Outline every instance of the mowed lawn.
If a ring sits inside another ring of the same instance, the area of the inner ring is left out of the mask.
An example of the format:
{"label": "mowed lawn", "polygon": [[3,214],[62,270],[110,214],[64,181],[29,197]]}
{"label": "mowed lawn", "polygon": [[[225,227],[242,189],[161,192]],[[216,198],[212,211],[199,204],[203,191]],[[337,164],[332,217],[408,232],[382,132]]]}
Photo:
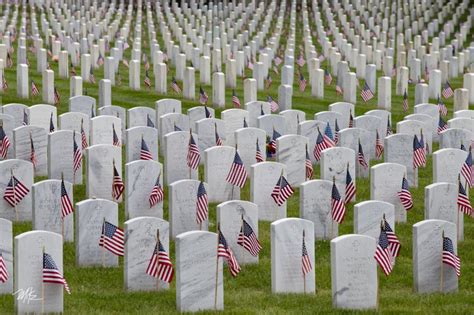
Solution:
{"label": "mowed lawn", "polygon": [[[460,279],[458,293],[421,295],[414,292],[412,260],[412,225],[424,219],[424,187],[432,183],[432,160],[429,156],[427,167],[419,171],[419,188],[411,189],[414,199],[414,207],[408,214],[407,224],[396,224],[396,232],[403,246],[393,273],[387,278],[379,270],[379,313],[433,313],[474,314],[474,218],[465,218],[465,239],[457,248],[462,261],[462,275]],[[270,222],[259,222],[259,238],[263,246],[258,265],[244,266],[239,276],[233,279],[225,268],[224,297],[225,311],[235,313],[354,313],[351,311],[339,311],[332,308],[330,265],[330,241],[317,241],[315,269],[317,293],[309,295],[297,294],[271,294],[271,281]],[[156,314],[176,312],[176,294],[174,281],[167,292],[130,293],[124,292],[124,281],[123,258],[118,268],[78,268],[75,263],[75,243],[67,243],[64,247],[64,264],[65,276],[73,293],[64,297],[64,310],[66,314]],[[139,106],[154,107],[155,101],[164,98],[177,98],[182,100],[184,114],[189,107],[198,106],[199,83],[196,86],[196,100],[186,100],[171,92],[167,95],[158,95],[152,90],[145,89],[143,82],[145,72],[142,63],[141,76],[141,91],[132,91],[128,86],[128,71],[121,63],[122,85],[112,88],[112,104],[128,108]],[[343,100],[335,92],[335,84],[325,87],[325,96],[322,100],[311,97],[309,84],[304,93],[298,90],[298,79],[295,74],[293,94],[293,108],[303,110],[306,114],[306,119],[312,119],[316,112],[328,110],[328,104]],[[13,68],[4,70],[9,87],[2,97],[2,104],[19,103],[30,105],[42,103],[41,96],[27,100],[18,98],[16,90],[16,53]],[[395,77],[392,81],[392,127],[394,131],[397,122],[402,120],[405,115],[413,113],[414,85],[410,85],[408,92],[410,106],[408,114],[402,111],[402,97],[395,94]],[[61,95],[61,103],[58,107],[58,115],[68,111],[69,79],[59,79],[57,63],[50,62],[56,76],[55,84]],[[357,179],[357,202],[370,199],[369,179]],[[257,92],[259,100],[265,100],[268,94],[277,100],[280,77],[272,73],[273,84],[269,90]],[[349,204],[347,215],[340,228],[340,235],[353,233],[353,204]],[[361,115],[369,110],[377,108],[377,96],[368,103],[364,103],[358,94],[355,115]],[[0,301],[0,314],[14,313],[14,296],[1,296]],[[288,217],[299,217],[299,194],[298,189],[288,202]],[[36,72],[36,60],[32,53],[28,52],[31,79],[41,86],[41,75]],[[84,92],[98,100],[98,85],[84,82]],[[86,199],[85,185],[74,186],[75,202]],[[31,223],[14,224],[14,236],[33,229]],[[210,231],[216,231],[216,204],[210,204]],[[243,103],[243,81],[239,77],[236,93]],[[168,190],[165,186],[164,219],[168,219]],[[249,185],[248,181],[241,194],[242,200],[250,200]],[[232,89],[226,89],[226,109],[231,108]],[[451,81],[453,89],[462,87],[462,76]],[[119,205],[120,225],[124,222],[124,202]],[[449,119],[453,114],[453,98],[445,102],[449,109]],[[298,25],[296,47],[301,44],[302,30]],[[103,77],[103,68],[94,71],[97,81]],[[170,244],[171,259],[175,260],[174,243]],[[203,86],[209,96],[212,104],[211,86]],[[168,78],[168,88],[175,70],[172,66]],[[319,165],[315,165],[315,178],[319,178]],[[309,76],[305,65],[303,72],[309,83]],[[282,48],[285,43],[286,35],[282,35]],[[371,166],[383,161],[370,161]],[[141,47],[149,56],[149,48]],[[220,117],[221,110],[216,110],[216,116]],[[246,69],[246,75],[251,77],[251,72]],[[130,48],[126,55],[130,59]],[[199,82],[199,72],[195,82]],[[439,147],[435,143],[434,152]],[[36,182],[45,178],[36,178]],[[474,199],[471,192],[471,204]],[[326,60],[321,67],[326,67]],[[80,74],[80,67],[75,69]],[[302,22],[298,18],[297,25]],[[152,83],[154,78],[150,72]]]}

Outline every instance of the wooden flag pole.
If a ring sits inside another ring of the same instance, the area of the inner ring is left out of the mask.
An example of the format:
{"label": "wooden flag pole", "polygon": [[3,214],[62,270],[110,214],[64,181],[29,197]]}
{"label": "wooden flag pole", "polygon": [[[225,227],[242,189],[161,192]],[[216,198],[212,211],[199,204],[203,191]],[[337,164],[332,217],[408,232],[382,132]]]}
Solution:
{"label": "wooden flag pole", "polygon": [[[330,232],[331,236],[330,236],[332,240],[334,237],[334,221],[332,205],[331,206],[331,234]],[[335,183],[335,176],[333,176],[333,186]],[[332,200],[332,197],[331,198]]]}
{"label": "wooden flag pole", "polygon": [[[303,272],[303,282],[304,290],[304,294],[306,294],[306,279],[305,272]],[[305,231],[303,228],[303,244],[305,241]]]}
{"label": "wooden flag pole", "polygon": [[20,220],[19,219],[18,211],[17,207],[16,194],[15,181],[14,177],[13,168],[11,170],[11,179],[12,183],[13,195],[14,208],[16,221]]}
{"label": "wooden flag pole", "polygon": [[[160,237],[160,232],[158,228],[157,230],[157,236],[156,234],[157,241],[156,245],[158,248],[159,251]],[[157,292],[160,288],[160,280],[158,274],[157,276],[157,284],[156,282],[157,288]],[[157,265],[158,268],[159,263],[159,259]]]}
{"label": "wooden flag pole", "polygon": [[[61,205],[60,208],[61,224],[61,234],[64,240],[65,235],[64,234],[64,216],[62,214]],[[64,181],[64,175],[62,171],[61,174],[61,186]],[[62,204],[61,200],[62,196],[62,192],[60,192],[60,205]]]}
{"label": "wooden flag pole", "polygon": [[[441,259],[440,277],[440,291],[442,294],[444,287],[444,264],[442,258]],[[443,249],[444,237],[444,229],[442,232],[442,247]]]}
{"label": "wooden flag pole", "polygon": [[220,225],[218,222],[217,231],[217,243],[216,262],[216,270],[215,277],[216,281],[215,284],[215,294],[214,307],[217,312],[217,308],[218,290],[218,274],[219,268],[218,270],[219,264],[219,254],[218,256],[219,248],[219,239],[220,229]]}
{"label": "wooden flag pole", "polygon": [[[41,313],[44,314],[44,308],[45,292],[45,288],[43,276],[42,274],[42,278],[41,295]],[[44,263],[44,258],[45,248],[43,245],[42,250],[42,255],[43,265]]]}
{"label": "wooden flag pole", "polygon": [[[106,247],[102,246],[103,247],[101,253],[102,267],[105,267],[105,248]],[[105,217],[103,217],[102,233],[101,238],[103,237],[105,230],[104,232],[105,226]]]}

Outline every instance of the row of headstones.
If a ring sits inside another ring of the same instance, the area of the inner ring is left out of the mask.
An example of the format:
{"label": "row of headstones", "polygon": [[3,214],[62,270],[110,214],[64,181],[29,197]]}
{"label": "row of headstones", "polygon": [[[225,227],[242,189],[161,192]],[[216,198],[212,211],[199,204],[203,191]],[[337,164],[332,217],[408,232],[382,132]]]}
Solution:
{"label": "row of headstones", "polygon": [[[15,275],[15,292],[30,289],[36,294],[42,294],[41,299],[15,299],[15,307],[18,313],[44,312],[64,312],[62,285],[42,285],[42,252],[50,253],[60,271],[64,271],[63,262],[63,247],[61,235],[45,231],[26,232],[15,237],[14,272],[12,265],[12,222],[0,219],[2,226],[2,245],[9,271]],[[217,258],[217,233],[202,231],[193,231],[178,235],[176,239],[176,302],[178,311],[190,311],[224,309],[223,262]],[[368,309],[377,307],[379,286],[375,259],[376,239],[370,236],[358,234],[349,234],[331,240],[331,269],[333,304],[334,308]],[[311,264],[315,266],[314,226],[309,220],[289,218],[273,222],[271,226],[272,293],[303,293],[312,294],[316,293],[315,268],[304,276],[301,271],[301,245],[305,243]],[[454,224],[441,220],[424,220],[413,225],[413,269],[414,285],[416,293],[455,292],[458,288],[458,279],[453,268],[442,268],[441,257],[444,236],[452,239],[455,253],[457,246],[456,228]],[[168,223],[160,219],[142,217],[125,222],[125,232],[127,236],[124,275],[126,289],[132,291],[145,291],[167,289],[168,285],[149,276],[144,272],[156,242],[156,231],[160,230],[160,240],[165,248],[169,248]],[[118,258],[97,246],[102,224],[93,224],[92,228],[96,237],[95,243],[89,248],[89,252],[95,252],[93,265],[118,266]],[[89,217],[101,217],[97,221],[103,222],[104,217],[113,221],[114,215],[106,210],[105,203],[97,199],[93,208],[83,205]],[[13,280],[2,285],[7,293],[13,290]],[[233,212],[240,221],[240,212],[231,207],[227,212]],[[115,222],[117,217],[115,208]]]}
{"label": "row of headstones", "polygon": [[[13,159],[0,162],[0,174],[5,184],[0,190],[2,195],[13,170],[15,175],[32,193],[27,195],[17,207],[13,208],[3,199],[0,203],[0,217],[18,221],[33,221],[33,228],[46,230],[63,234],[66,241],[73,241],[73,220],[71,215],[61,221],[60,180],[46,180],[33,184],[33,168],[31,163]],[[336,184],[343,199],[345,195],[346,176],[345,172],[348,164],[350,173],[354,174],[355,162],[355,153],[351,148],[333,148],[322,151],[321,172],[321,180],[304,180],[300,186],[300,217],[313,221],[316,227],[316,238],[329,239],[339,234],[331,219],[331,201],[332,179],[336,179]],[[463,218],[457,215],[457,182],[459,174],[468,152],[458,149],[442,149],[433,154],[433,184],[425,187],[425,219],[443,219],[458,225],[459,239],[463,240]],[[127,218],[135,218],[141,216],[150,216],[163,218],[163,204],[159,203],[150,208],[148,198],[158,178],[162,186],[162,165],[155,161],[135,161],[126,164],[125,199],[125,213]],[[282,174],[290,179],[289,166],[276,162],[261,162],[250,166],[250,201],[259,207],[259,220],[272,221],[287,217],[287,204],[277,205],[271,196],[272,191]],[[390,208],[385,212],[390,221],[394,217],[397,222],[406,222],[407,214],[398,197],[403,177],[407,177],[407,167],[397,163],[382,163],[370,168],[370,199],[384,201]],[[210,202],[223,202],[240,198],[239,188],[234,187],[225,180],[233,160],[235,149],[231,147],[214,147],[205,151],[205,186],[208,193]],[[172,236],[200,228],[195,220],[198,180],[185,180],[174,181],[169,187],[169,208]],[[88,172],[87,187],[87,198],[97,198],[112,199],[113,164],[109,160],[112,153],[120,154],[116,147],[108,145],[97,145],[88,149],[88,163],[99,167],[92,172]],[[355,220],[354,225],[358,229],[371,223],[362,218]],[[72,184],[65,182],[69,197],[73,201]],[[119,174],[121,174],[121,164],[116,164]],[[378,203],[376,209],[381,207]]]}

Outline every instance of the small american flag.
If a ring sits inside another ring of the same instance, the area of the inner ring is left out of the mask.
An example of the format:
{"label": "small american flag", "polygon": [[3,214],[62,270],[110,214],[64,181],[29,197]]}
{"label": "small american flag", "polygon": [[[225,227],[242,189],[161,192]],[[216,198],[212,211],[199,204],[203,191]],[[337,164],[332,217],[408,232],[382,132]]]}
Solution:
{"label": "small american flag", "polygon": [[54,105],[57,106],[59,105],[61,101],[61,97],[59,92],[57,88],[55,86],[54,89]]}
{"label": "small american flag", "polygon": [[269,95],[267,97],[267,102],[270,103],[271,112],[275,112],[278,111],[279,107],[278,103]]}
{"label": "small american flag", "polygon": [[160,183],[160,179],[161,173],[157,178],[157,179],[152,190],[150,194],[149,199],[150,208],[152,208],[156,205],[164,200],[164,194],[163,189]]}
{"label": "small american flag", "polygon": [[321,158],[321,152],[325,149],[330,148],[324,140],[324,139],[318,127],[318,136],[313,150],[313,154],[316,160],[319,161]]}
{"label": "small american flag", "polygon": [[349,166],[348,165],[346,172],[346,179],[345,198],[345,204],[349,203],[354,197],[356,193],[356,187],[349,170]]}
{"label": "small american flag", "polygon": [[403,111],[406,112],[407,112],[409,108],[408,99],[407,91],[405,89],[403,96]]}
{"label": "small american flag", "polygon": [[286,178],[282,175],[281,175],[278,180],[278,181],[271,194],[271,196],[277,205],[280,206],[282,205],[293,195],[294,191],[290,184],[287,182]]}
{"label": "small american flag", "polygon": [[0,156],[2,159],[6,159],[7,157],[8,151],[11,144],[11,143],[7,135],[6,134],[2,125],[0,125]]}
{"label": "small american flag", "polygon": [[352,109],[350,112],[349,121],[348,128],[353,128],[354,126],[354,118],[352,114]]}
{"label": "small american flag", "polygon": [[99,67],[103,65],[104,63],[104,58],[100,52],[97,60],[97,64]]}
{"label": "small american flag", "polygon": [[302,73],[300,73],[299,80],[299,90],[302,92],[304,92],[306,88],[307,84],[307,82]]}
{"label": "small american flag", "polygon": [[140,159],[143,160],[153,160],[153,157],[145,141],[142,136],[141,142]]}
{"label": "small american flag", "polygon": [[28,125],[29,118],[28,117],[28,112],[27,114],[26,109],[24,109],[23,114],[23,118],[22,125],[24,125],[24,126]]}
{"label": "small american flag", "polygon": [[259,142],[257,138],[256,143],[256,161],[257,163],[265,161],[264,160],[264,159],[259,146]]}
{"label": "small american flag", "polygon": [[306,146],[306,154],[305,165],[306,179],[309,180],[312,178],[313,174],[313,167],[308,151]]}
{"label": "small american flag", "polygon": [[430,77],[429,70],[427,64],[425,64],[425,81],[428,82]]}
{"label": "small american flag", "polygon": [[305,61],[303,53],[301,52],[297,60],[297,63],[299,67],[303,67],[305,65]]}
{"label": "small american flag", "polygon": [[151,118],[150,118],[148,114],[147,115],[147,127],[155,128],[155,125]]}
{"label": "small american flag", "polygon": [[10,52],[7,52],[7,57],[6,64],[7,68],[11,68],[13,65],[13,60],[12,60]]}
{"label": "small american flag", "polygon": [[244,116],[243,124],[243,128],[248,128],[248,124],[245,117]]}
{"label": "small american flag", "polygon": [[303,275],[305,275],[311,272],[312,268],[311,260],[309,255],[308,254],[307,249],[305,243],[305,233],[303,230],[302,249],[302,271]]}
{"label": "small american flag", "polygon": [[217,124],[215,124],[215,140],[216,146],[222,146],[223,144],[223,142],[221,138],[218,133],[217,128]]}
{"label": "small american flag", "polygon": [[237,276],[241,269],[239,264],[236,259],[224,236],[220,230],[219,228],[218,234],[219,232],[218,238],[219,236],[218,251],[218,258],[220,257],[226,260],[230,272],[233,277]]}
{"label": "small american flag", "polygon": [[238,236],[237,244],[243,247],[253,256],[257,257],[262,248],[262,247],[252,227],[246,220],[242,218],[242,224],[240,232]]}
{"label": "small american flag", "polygon": [[474,170],[472,154],[472,148],[470,147],[468,155],[465,161],[462,166],[461,171],[462,176],[463,176],[467,183],[469,187],[473,187],[474,185]]}
{"label": "small american flag", "polygon": [[112,253],[118,256],[124,256],[124,248],[125,238],[124,231],[120,228],[109,222],[104,220],[102,230],[101,236],[99,242],[99,247],[103,247]]}
{"label": "small american flag", "polygon": [[3,257],[2,252],[0,252],[0,283],[5,283],[8,281],[9,277],[9,275],[4,258]]}
{"label": "small american flag", "polygon": [[93,72],[93,68],[91,66],[90,70],[89,79],[90,83],[95,84],[96,82],[95,77]]}
{"label": "small american flag", "polygon": [[398,238],[387,221],[386,221],[384,216],[383,221],[383,228],[385,231],[388,239],[390,252],[393,257],[398,257],[400,252],[401,244]]}
{"label": "small american flag", "polygon": [[208,218],[208,196],[203,182],[201,181],[199,185],[197,193],[196,210],[196,222],[199,224],[207,220]]}
{"label": "small american flag", "polygon": [[409,190],[409,185],[407,179],[403,176],[402,182],[401,191],[397,192],[401,203],[406,211],[408,211],[413,208],[413,201],[411,193]]}
{"label": "small american flag", "polygon": [[85,150],[88,146],[87,137],[85,133],[85,131],[83,127],[83,121],[81,121],[81,142],[82,150]]}
{"label": "small american flag", "polygon": [[332,81],[332,77],[330,73],[327,68],[324,71],[324,76],[325,84],[327,85],[331,85]]}
{"label": "small american flag", "polygon": [[115,164],[114,162],[113,168],[114,176],[113,174],[112,192],[112,196],[115,200],[119,200],[124,190],[124,184],[115,166]]}
{"label": "small american flag", "polygon": [[358,162],[361,167],[365,170],[369,169],[368,168],[368,164],[365,158],[365,157],[362,146],[359,140],[358,149]]}
{"label": "small american flag", "polygon": [[50,121],[49,132],[51,133],[55,131],[55,127],[53,121],[53,113],[51,113],[50,117]]}
{"label": "small american flag", "polygon": [[31,134],[30,135],[30,160],[33,165],[34,169],[36,169],[38,162],[36,156],[36,154],[33,141]]}
{"label": "small american flag", "polygon": [[345,204],[341,197],[336,185],[335,180],[333,180],[333,183],[331,197],[331,211],[332,219],[340,225],[343,221],[345,216],[346,210]]}
{"label": "small american flag", "polygon": [[53,259],[51,255],[48,254],[43,252],[43,270],[42,277],[43,283],[59,284],[63,285],[64,288],[69,295],[70,293],[70,289],[65,278],[63,276]]}
{"label": "small american flag", "polygon": [[148,73],[148,70],[146,70],[145,73],[144,84],[147,88],[151,88],[151,80]]}
{"label": "small american flag", "polygon": [[249,70],[253,70],[254,66],[253,62],[252,62],[251,58],[248,58],[247,63],[247,67]]}
{"label": "small american flag", "polygon": [[232,98],[232,102],[235,108],[239,108],[241,107],[241,103],[239,98],[237,96],[235,92],[235,90],[233,90]]}
{"label": "small american flag", "polygon": [[452,240],[450,238],[446,237],[445,238],[443,234],[443,244],[442,259],[442,263],[446,264],[454,268],[455,271],[458,278],[461,274],[461,261],[459,257],[454,253],[454,249]]}
{"label": "small american flag", "polygon": [[339,142],[339,137],[340,127],[339,129],[337,118],[335,121],[335,127],[334,142],[336,146]]}
{"label": "small american flag", "polygon": [[112,127],[113,131],[113,145],[116,146],[120,147],[121,145],[121,143],[115,130],[115,128],[114,123]]}
{"label": "small american flag", "polygon": [[335,88],[337,96],[338,95],[342,95],[343,93],[342,87],[338,84],[340,83],[336,83],[336,88]]}
{"label": "small american flag", "polygon": [[391,253],[389,247],[389,243],[387,235],[387,234],[382,227],[381,230],[377,247],[375,253],[374,257],[377,262],[384,273],[384,274],[388,276],[392,271],[393,269]]}
{"label": "small american flag", "polygon": [[61,214],[63,218],[70,214],[74,212],[74,209],[71,201],[69,197],[65,187],[64,181],[62,178],[61,183]]}
{"label": "small american flag", "polygon": [[74,132],[73,139],[73,170],[75,174],[80,167],[81,167],[83,155],[82,157],[82,151],[78,146],[75,139],[75,134]]}
{"label": "small american flag", "polygon": [[31,82],[31,91],[33,96],[37,96],[40,95],[40,92],[37,86],[33,80]]}
{"label": "small american flag", "polygon": [[174,274],[174,269],[171,261],[168,254],[164,248],[160,240],[158,240],[153,252],[152,256],[147,267],[146,272],[149,275],[153,277],[158,278],[163,281],[169,283],[172,281]]}
{"label": "small american flag", "polygon": [[269,145],[269,153],[273,154],[272,155],[276,153],[277,146],[277,142],[276,141],[280,136],[281,138],[281,134],[278,132],[273,128],[273,131],[271,141],[270,140],[268,147]]}
{"label": "small american flag", "polygon": [[5,189],[3,199],[12,207],[14,207],[20,203],[23,199],[29,192],[30,190],[19,180],[14,176],[12,174],[9,182]]}
{"label": "small american flag", "polygon": [[364,102],[368,102],[370,100],[374,97],[374,95],[369,86],[366,81],[363,88],[362,88],[360,93],[361,97],[364,101]]}
{"label": "small american flag", "polygon": [[270,74],[268,74],[267,78],[265,80],[265,88],[268,89],[271,87],[272,83],[273,82]]}
{"label": "small american flag", "polygon": [[173,76],[172,81],[171,87],[175,93],[179,94],[181,93],[181,89],[178,84],[175,78]]}
{"label": "small american flag", "polygon": [[376,143],[375,147],[376,155],[377,159],[380,159],[382,157],[384,150],[384,144],[382,139],[380,138],[378,130],[376,130]]}
{"label": "small american flag", "polygon": [[418,139],[417,135],[414,135],[413,148],[413,168],[418,168],[425,165],[426,162],[425,157],[425,149]]}
{"label": "small american flag", "polygon": [[194,140],[192,133],[190,131],[190,138],[188,146],[187,159],[187,166],[192,169],[197,169],[199,165],[200,161],[200,154],[199,149]]}
{"label": "small american flag", "polygon": [[237,150],[236,150],[235,154],[234,159],[229,172],[227,176],[226,181],[235,186],[242,188],[244,187],[248,174]]}
{"label": "small american flag", "polygon": [[458,186],[459,185],[458,195],[457,200],[458,210],[463,213],[470,216],[471,215],[473,210],[469,199],[463,186],[459,180]]}
{"label": "small american flag", "polygon": [[438,128],[437,129],[437,133],[439,134],[443,131],[448,129],[448,127],[447,123],[443,120],[441,116],[439,118]]}
{"label": "small american flag", "polygon": [[324,134],[323,139],[326,144],[327,148],[334,147],[335,145],[335,144],[331,128],[329,122],[327,122],[327,125],[326,125]]}
{"label": "small american flag", "polygon": [[388,115],[387,120],[387,127],[386,136],[388,136],[393,134],[392,128],[391,127],[390,118]]}
{"label": "small american flag", "polygon": [[209,98],[207,94],[201,86],[200,89],[200,95],[199,102],[204,105],[205,104],[207,104]]}
{"label": "small american flag", "polygon": [[446,80],[446,82],[443,87],[442,92],[442,96],[446,99],[447,99],[453,96],[454,94],[453,90],[448,80]]}
{"label": "small american flag", "polygon": [[438,95],[438,102],[437,100],[438,108],[440,115],[446,117],[448,113],[448,111],[447,107],[440,97]]}

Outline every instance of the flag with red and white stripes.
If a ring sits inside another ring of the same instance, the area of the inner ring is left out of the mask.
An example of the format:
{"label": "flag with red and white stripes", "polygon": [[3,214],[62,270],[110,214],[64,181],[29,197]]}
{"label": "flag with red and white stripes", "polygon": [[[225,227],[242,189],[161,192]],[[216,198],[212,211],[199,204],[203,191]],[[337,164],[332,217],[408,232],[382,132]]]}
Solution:
{"label": "flag with red and white stripes", "polygon": [[112,196],[115,200],[119,200],[124,190],[124,184],[114,164],[113,167],[113,175],[112,192]]}
{"label": "flag with red and white stripes", "polygon": [[241,107],[241,103],[239,98],[237,96],[235,92],[235,90],[233,90],[232,98],[232,102],[235,108],[239,108]]}
{"label": "flag with red and white stripes", "polygon": [[241,269],[239,264],[234,254],[233,253],[220,229],[218,231],[218,255],[217,253],[218,258],[222,258],[226,260],[230,272],[233,277],[236,277],[238,273],[239,273]]}
{"label": "flag with red and white stripes", "polygon": [[438,128],[437,129],[437,133],[439,134],[445,130],[449,129],[448,128],[448,127],[447,123],[443,120],[441,116],[439,118]]}
{"label": "flag with red and white stripes", "polygon": [[470,203],[470,201],[466,193],[466,191],[460,181],[459,181],[458,185],[459,185],[457,201],[458,209],[460,212],[470,216],[472,215],[473,209]]}
{"label": "flag with red and white stripes", "polygon": [[109,222],[104,220],[102,230],[101,236],[99,242],[99,247],[103,247],[112,253],[118,256],[123,256],[124,254],[125,235],[122,229]]}
{"label": "flag with red and white stripes", "polygon": [[36,155],[36,153],[32,137],[30,134],[30,161],[33,165],[34,169],[36,169],[38,163]]}
{"label": "flag with red and white stripes", "polygon": [[193,137],[192,133],[190,133],[190,138],[188,146],[187,159],[187,166],[192,169],[197,169],[199,165],[200,161],[200,152],[198,146],[197,146]]}
{"label": "flag with red and white stripes", "polygon": [[352,177],[349,170],[349,166],[348,165],[346,172],[346,178],[345,197],[345,204],[349,203],[354,197],[356,193],[356,186]]}
{"label": "flag with red and white stripes", "polygon": [[458,277],[461,275],[461,261],[459,257],[455,254],[454,249],[453,243],[451,239],[443,236],[443,244],[442,259],[442,263],[450,266],[453,267]]}
{"label": "flag with red and white stripes", "polygon": [[462,166],[461,170],[461,174],[470,188],[474,186],[474,170],[472,154],[472,147],[470,147],[469,150],[468,156],[467,156],[465,161]]}
{"label": "flag with red and white stripes", "polygon": [[10,180],[5,188],[4,193],[3,199],[12,207],[14,207],[19,204],[30,191],[22,182],[15,177],[16,176],[11,175]]}
{"label": "flag with red and white stripes", "polygon": [[312,162],[309,155],[307,148],[306,149],[305,167],[306,179],[309,180],[312,178],[313,174],[313,167]]}
{"label": "flag with red and white stripes", "polygon": [[367,102],[373,98],[374,98],[374,95],[369,86],[366,81],[363,88],[362,88],[360,93],[361,97],[364,101],[365,102]]}
{"label": "flag with red and white stripes", "polygon": [[261,151],[259,146],[259,142],[257,138],[256,145],[256,161],[257,163],[265,161],[264,160],[264,159]]}
{"label": "flag with red and white stripes", "polygon": [[242,188],[244,187],[248,174],[237,150],[236,150],[235,154],[234,159],[229,172],[227,176],[226,181],[235,186]]}
{"label": "flag with red and white stripes", "polygon": [[73,141],[73,170],[75,174],[80,167],[81,167],[82,163],[82,157],[83,159],[82,151],[78,146],[75,139],[75,134],[74,132]]}
{"label": "flag with red and white stripes", "polygon": [[200,104],[204,105],[207,104],[209,98],[207,94],[201,86],[200,89],[200,93],[199,91],[200,95],[199,100]]}
{"label": "flag with red and white stripes", "polygon": [[153,157],[144,139],[142,137],[141,142],[140,159],[143,160],[153,160]]}
{"label": "flag with red and white stripes", "polygon": [[331,211],[332,219],[339,224],[343,222],[345,215],[346,211],[346,207],[344,202],[341,197],[336,185],[335,181],[333,181],[332,191],[331,196]]}
{"label": "flag with red and white stripes", "polygon": [[149,199],[150,208],[152,208],[164,200],[164,192],[160,182],[160,178],[161,174],[157,177],[157,179],[150,194]]}
{"label": "flag with red and white stripes", "polygon": [[376,141],[375,150],[377,159],[379,159],[382,157],[384,150],[384,143],[382,139],[381,139],[379,135],[378,130],[376,130]]}
{"label": "flag with red and white stripes", "polygon": [[305,244],[305,234],[303,230],[302,249],[302,271],[303,275],[305,275],[311,272],[312,268],[312,263]]}
{"label": "flag with red and white stripes", "polygon": [[0,283],[5,283],[8,281],[9,277],[9,275],[5,260],[4,260],[2,252],[0,250]]}
{"label": "flag with red and white stripes", "polygon": [[172,281],[174,274],[174,270],[173,265],[168,254],[164,248],[160,240],[158,240],[153,252],[146,270],[146,274],[159,279],[165,282],[169,283]]}
{"label": "flag with red and white stripes", "polygon": [[454,95],[454,92],[448,80],[446,80],[446,82],[443,87],[442,91],[442,95],[446,100]]}
{"label": "flag with red and white stripes", "polygon": [[61,284],[69,295],[71,292],[66,280],[63,276],[53,259],[51,255],[43,252],[43,266],[42,279],[43,283],[57,284]]}
{"label": "flag with red and white stripes", "polygon": [[196,208],[196,222],[199,224],[207,220],[208,218],[208,196],[203,182],[201,181],[198,187],[197,195]]}
{"label": "flag with red and white stripes", "polygon": [[385,231],[388,239],[390,252],[391,252],[392,257],[398,257],[401,248],[401,244],[398,238],[395,233],[392,229],[390,225],[385,219],[385,216],[383,219],[383,228]]}
{"label": "flag with red and white stripes", "polygon": [[279,106],[277,102],[269,95],[267,97],[267,102],[270,103],[271,112],[275,112],[279,110]]}
{"label": "flag with red and white stripes", "polygon": [[290,184],[287,182],[286,178],[282,175],[281,175],[278,180],[278,181],[271,194],[271,196],[277,205],[280,206],[282,205],[293,195],[294,191]]}
{"label": "flag with red and white stripes", "polygon": [[397,192],[401,203],[406,211],[407,211],[413,208],[413,201],[411,193],[409,190],[409,186],[408,181],[405,177],[403,177],[402,182],[401,191]]}
{"label": "flag with red and white stripes", "polygon": [[304,92],[306,88],[307,84],[307,82],[302,73],[300,73],[299,80],[299,90],[302,92]]}
{"label": "flag with red and white stripes", "polygon": [[418,139],[417,135],[414,135],[413,146],[413,168],[415,169],[425,165],[426,164],[426,160],[425,149]]}
{"label": "flag with red and white stripes", "polygon": [[74,212],[74,209],[71,201],[66,190],[65,184],[63,178],[61,181],[61,214],[63,218],[70,214]]}
{"label": "flag with red and white stripes", "polygon": [[31,92],[33,96],[36,96],[40,95],[40,92],[37,86],[33,80],[31,82]]}
{"label": "flag with red and white stripes", "polygon": [[393,269],[391,253],[389,247],[389,243],[387,235],[384,229],[382,227],[379,238],[379,239],[375,253],[374,257],[377,262],[384,273],[384,274],[388,276],[392,271]]}
{"label": "flag with red and white stripes", "polygon": [[360,144],[360,140],[358,146],[358,164],[365,170],[369,169],[368,168],[368,163],[366,160],[361,143]]}
{"label": "flag with red and white stripes", "polygon": [[6,159],[7,157],[8,152],[9,148],[11,145],[11,143],[7,135],[6,134],[2,125],[0,125],[0,156],[2,159]]}
{"label": "flag with red and white stripes", "polygon": [[242,224],[240,232],[238,236],[237,244],[243,247],[253,256],[257,257],[262,247],[252,227],[246,220],[242,218]]}

